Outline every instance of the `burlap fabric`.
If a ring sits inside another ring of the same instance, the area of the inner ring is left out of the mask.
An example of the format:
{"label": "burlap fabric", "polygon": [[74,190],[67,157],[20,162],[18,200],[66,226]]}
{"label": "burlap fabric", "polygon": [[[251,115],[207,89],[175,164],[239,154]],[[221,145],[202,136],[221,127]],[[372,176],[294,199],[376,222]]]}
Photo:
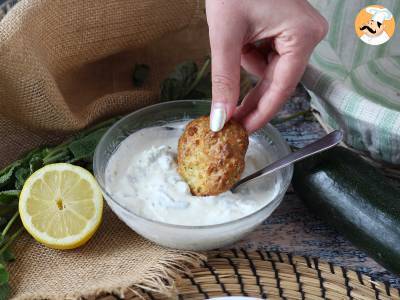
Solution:
{"label": "burlap fabric", "polygon": [[[14,159],[22,152],[41,144],[54,142],[98,120],[117,114],[122,114],[158,101],[160,81],[179,61],[203,57],[208,51],[207,27],[204,18],[204,5],[201,0],[176,0],[170,1],[148,0],[22,0],[0,21],[0,166]],[[195,254],[164,249],[144,240],[119,221],[110,211],[106,210],[103,224],[92,240],[85,246],[77,250],[64,252],[46,249],[25,235],[15,244],[16,262],[10,264],[12,295],[16,298],[59,298],[84,296],[105,291],[123,292],[129,287],[142,287],[165,291],[169,281],[183,268],[185,262],[194,263],[199,257]],[[136,62],[150,65],[150,78],[142,88],[132,88],[132,70]]]}

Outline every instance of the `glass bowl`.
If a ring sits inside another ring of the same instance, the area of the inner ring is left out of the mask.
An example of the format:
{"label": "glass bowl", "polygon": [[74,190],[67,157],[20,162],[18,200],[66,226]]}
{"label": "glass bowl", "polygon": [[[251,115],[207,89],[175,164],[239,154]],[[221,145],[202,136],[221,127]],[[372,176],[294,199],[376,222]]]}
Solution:
{"label": "glass bowl", "polygon": [[[131,134],[143,128],[164,125],[174,122],[192,119],[200,116],[209,114],[211,101],[201,100],[182,100],[170,102],[161,103],[138,110],[126,116],[120,120],[107,131],[97,146],[94,156],[94,173],[101,188],[106,202],[116,215],[133,230],[144,237],[160,245],[177,249],[194,250],[208,250],[223,247],[235,242],[251,231],[268,217],[277,207],[281,202],[290,183],[294,167],[290,166],[278,171],[276,176],[280,176],[278,192],[272,201],[251,214],[229,222],[214,225],[196,226],[174,225],[145,218],[125,207],[107,191],[105,179],[105,171],[110,158],[118,148],[121,142]],[[277,130],[272,125],[267,125],[252,135],[260,143],[271,153],[271,159],[275,160],[290,153],[290,148]],[[259,178],[259,184],[263,183],[263,178]]]}

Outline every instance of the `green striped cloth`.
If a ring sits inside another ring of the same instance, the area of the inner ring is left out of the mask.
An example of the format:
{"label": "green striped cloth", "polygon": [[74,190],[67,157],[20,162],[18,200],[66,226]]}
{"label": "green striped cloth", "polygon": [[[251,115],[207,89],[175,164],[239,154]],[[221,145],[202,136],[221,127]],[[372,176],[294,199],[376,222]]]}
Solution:
{"label": "green striped cloth", "polygon": [[383,5],[393,13],[396,21],[400,22],[400,0],[365,1],[357,0],[311,0],[310,2],[323,14],[330,24],[329,32],[326,37],[316,48],[303,78],[303,83],[311,94],[313,107],[319,112],[323,123],[329,127],[345,130],[345,143],[354,149],[368,153],[374,159],[394,164],[400,165],[400,27],[396,26],[398,32],[385,44],[378,46],[373,46],[363,43],[357,36],[354,29],[354,21],[359,11],[366,6],[376,4]]}

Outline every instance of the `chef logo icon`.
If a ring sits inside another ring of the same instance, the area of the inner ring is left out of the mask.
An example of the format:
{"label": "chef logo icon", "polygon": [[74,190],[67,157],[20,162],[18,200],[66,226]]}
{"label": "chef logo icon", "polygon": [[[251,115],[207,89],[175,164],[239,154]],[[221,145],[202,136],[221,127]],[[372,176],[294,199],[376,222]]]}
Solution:
{"label": "chef logo icon", "polygon": [[385,43],[390,40],[394,33],[395,27],[395,22],[393,14],[386,8],[380,5],[373,5],[363,8],[359,13],[355,21],[355,27],[356,33],[361,40],[365,43],[371,45],[380,45]]}

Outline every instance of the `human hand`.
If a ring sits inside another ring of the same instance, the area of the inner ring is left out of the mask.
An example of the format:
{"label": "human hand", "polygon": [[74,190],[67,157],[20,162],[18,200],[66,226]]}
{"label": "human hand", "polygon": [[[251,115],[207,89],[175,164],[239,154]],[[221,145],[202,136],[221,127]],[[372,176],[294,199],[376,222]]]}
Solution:
{"label": "human hand", "polygon": [[[305,0],[206,0],[206,9],[209,28],[212,62],[212,106],[210,128],[214,131],[218,131],[223,128],[224,123],[232,117],[242,123],[249,133],[260,128],[276,114],[282,105],[291,95],[299,82],[314,48],[323,38],[328,30],[328,25],[325,19]],[[244,99],[241,105],[237,107],[239,95],[240,77],[240,68],[241,64],[249,72],[261,78],[257,84]],[[260,41],[260,45],[255,45],[255,41]]]}

